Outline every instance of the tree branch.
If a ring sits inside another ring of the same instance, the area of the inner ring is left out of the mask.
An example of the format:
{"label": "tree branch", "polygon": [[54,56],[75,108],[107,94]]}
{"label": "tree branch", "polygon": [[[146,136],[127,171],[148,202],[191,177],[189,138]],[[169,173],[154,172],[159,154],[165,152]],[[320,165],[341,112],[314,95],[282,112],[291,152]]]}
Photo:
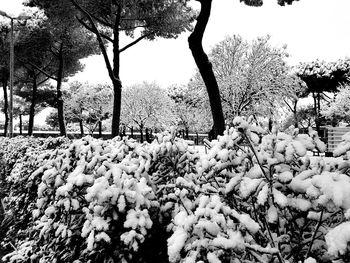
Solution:
{"label": "tree branch", "polygon": [[[96,34],[98,32],[95,32],[93,28],[88,25],[81,19],[76,16],[76,19],[87,29],[92,32]],[[111,42],[112,43],[113,43],[113,39],[107,35],[102,33],[100,33],[101,37],[102,37]]]}
{"label": "tree branch", "polygon": [[120,49],[119,48],[119,53],[123,52],[124,51],[137,43],[143,39],[155,33],[153,32],[149,32],[151,33],[145,34],[143,35],[138,38],[127,45]]}
{"label": "tree branch", "polygon": [[47,77],[56,81],[58,81],[58,78],[55,77],[48,73],[44,70],[39,67],[31,62],[27,62],[21,61],[24,63],[26,63],[30,65],[35,68],[35,69],[39,71]]}
{"label": "tree branch", "polygon": [[115,81],[120,82],[119,78],[118,78],[114,75],[113,71],[107,52],[106,47],[105,47],[101,36],[89,12],[83,8],[74,0],[70,0],[73,5],[82,12],[86,15],[93,29],[94,29],[93,34],[94,32],[96,36],[102,53],[105,61],[108,72],[110,76],[111,80]]}

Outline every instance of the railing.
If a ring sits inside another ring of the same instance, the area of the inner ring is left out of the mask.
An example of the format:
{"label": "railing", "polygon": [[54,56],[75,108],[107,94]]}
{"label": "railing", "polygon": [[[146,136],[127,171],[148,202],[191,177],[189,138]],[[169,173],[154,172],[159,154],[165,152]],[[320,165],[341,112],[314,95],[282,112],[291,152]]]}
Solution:
{"label": "railing", "polygon": [[[195,146],[196,145],[203,145],[203,141],[208,138],[208,134],[200,133],[189,133],[187,137],[184,139],[188,140],[193,141]],[[60,135],[59,131],[33,131],[33,136],[36,137],[40,137],[44,138],[51,137],[56,137],[60,136]],[[93,137],[105,139],[111,139],[112,137],[111,133],[109,132],[102,132],[101,137],[98,132],[96,132],[92,134]],[[128,132],[126,132],[125,135],[131,138],[133,138],[139,141],[141,140],[141,133],[137,131],[132,132],[134,133]],[[67,132],[67,136],[72,139],[77,139],[82,137],[80,133],[81,132]],[[14,136],[18,136],[20,135],[18,131],[14,131]],[[27,131],[23,131],[21,135],[26,136],[27,135]],[[0,130],[0,136],[4,134],[3,130]],[[155,135],[150,135],[151,139],[153,139]],[[146,138],[145,133],[143,135],[145,141]],[[87,135],[89,134],[85,134],[85,136]]]}

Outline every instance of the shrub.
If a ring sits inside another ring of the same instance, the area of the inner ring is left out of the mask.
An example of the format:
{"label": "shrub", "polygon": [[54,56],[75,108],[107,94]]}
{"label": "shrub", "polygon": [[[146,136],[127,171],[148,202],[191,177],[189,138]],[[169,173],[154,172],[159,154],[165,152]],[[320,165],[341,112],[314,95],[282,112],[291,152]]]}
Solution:
{"label": "shrub", "polygon": [[28,211],[34,209],[37,196],[37,186],[40,178],[35,178],[31,179],[31,174],[44,163],[52,151],[54,149],[67,146],[70,142],[64,137],[43,139],[31,137],[18,136],[14,138],[0,138],[0,191],[2,203],[6,205],[5,211],[0,211],[0,239],[2,252],[11,249],[16,240],[26,237],[28,226],[32,220],[31,215]]}
{"label": "shrub", "polygon": [[298,133],[298,129],[294,129],[290,134],[279,132],[275,129],[269,134],[254,123],[252,119],[236,118],[234,122],[235,127],[227,130],[224,135],[213,141],[209,153],[200,155],[190,149],[185,141],[175,137],[175,131],[159,134],[151,144],[140,144],[131,139],[116,139],[103,141],[88,137],[72,142],[68,148],[53,150],[45,162],[26,178],[27,184],[39,177],[36,205],[28,206],[35,222],[15,244],[16,250],[3,258],[9,262],[151,262],[156,257],[159,262],[333,262],[349,262],[350,216],[349,142],[350,133],[343,136],[343,142],[334,153],[339,159],[310,158],[306,152],[316,150],[323,152],[326,148],[312,129],[308,135]]}

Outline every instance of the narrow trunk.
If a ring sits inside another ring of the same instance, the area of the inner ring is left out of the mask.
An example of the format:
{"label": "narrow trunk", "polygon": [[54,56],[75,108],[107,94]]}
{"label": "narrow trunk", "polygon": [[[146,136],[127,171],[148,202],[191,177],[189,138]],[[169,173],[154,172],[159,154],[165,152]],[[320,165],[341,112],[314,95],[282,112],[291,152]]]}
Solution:
{"label": "narrow trunk", "polygon": [[58,57],[59,61],[59,65],[57,77],[57,88],[56,86],[57,94],[57,102],[58,118],[60,133],[61,136],[67,136],[64,115],[64,105],[61,87],[62,86],[63,72],[63,45],[62,43],[60,48]]}
{"label": "narrow trunk", "polygon": [[80,131],[82,138],[84,135],[84,131],[83,122],[80,118],[79,123]]}
{"label": "narrow trunk", "polygon": [[190,49],[197,66],[205,84],[208,93],[212,114],[214,126],[214,136],[221,135],[223,134],[225,127],[225,122],[222,107],[218,84],[217,83],[212,67],[212,65],[203,49],[202,42],[204,32],[210,16],[212,0],[198,0],[201,4],[201,8],[200,13],[197,19],[197,23],[192,33],[188,39]]}
{"label": "narrow trunk", "polygon": [[146,128],[146,142],[150,142],[149,130],[150,129]]}
{"label": "narrow trunk", "polygon": [[116,13],[115,11],[116,16],[113,27],[113,37],[114,35],[113,44],[113,65],[111,65],[103,39],[92,18],[91,15],[75,1],[71,0],[72,4],[78,9],[86,15],[92,27],[92,32],[94,32],[97,38],[103,57],[105,61],[109,76],[112,82],[113,86],[114,97],[113,102],[112,131],[112,137],[116,137],[119,133],[119,129],[121,108],[121,95],[122,85],[119,77],[120,65],[119,39],[119,28],[121,20],[121,15],[122,9],[120,5],[117,0],[115,4],[117,8]]}
{"label": "narrow trunk", "polygon": [[294,127],[297,128],[299,127],[299,122],[297,114],[297,101],[295,101],[294,104],[293,108],[294,122]]}
{"label": "narrow trunk", "polygon": [[143,137],[143,127],[141,124],[140,129],[140,138],[142,144],[144,140]]}
{"label": "narrow trunk", "polygon": [[4,102],[4,113],[5,117],[4,132],[4,136],[7,136],[8,126],[9,122],[8,107],[9,106],[8,103],[7,85],[7,80],[5,79],[3,79],[3,86]]}
{"label": "narrow trunk", "polygon": [[114,95],[113,105],[112,126],[112,137],[119,135],[120,116],[121,112],[121,102],[122,90],[122,86],[119,75],[120,73],[120,63],[119,40],[119,27],[121,11],[121,8],[118,8],[116,19],[113,32],[114,37],[113,44],[113,75],[112,79]]}
{"label": "narrow trunk", "polygon": [[20,134],[21,136],[23,132],[22,128],[23,122],[22,118],[22,114],[19,114],[19,124]]}
{"label": "narrow trunk", "polygon": [[29,115],[28,131],[28,135],[31,136],[33,133],[34,120],[35,112],[36,101],[37,93],[37,81],[36,76],[37,75],[33,74],[33,80],[32,85],[33,83],[32,91],[32,95],[30,108]]}
{"label": "narrow trunk", "polygon": [[319,114],[317,104],[317,96],[314,91],[312,94],[314,102],[314,106],[315,120],[316,130],[319,134],[320,130],[319,119]]}
{"label": "narrow trunk", "polygon": [[102,123],[101,119],[98,123],[99,135],[99,137],[102,137]]}
{"label": "narrow trunk", "polygon": [[113,83],[113,89],[114,93],[113,106],[112,125],[112,137],[118,136],[119,134],[120,115],[121,113],[121,105],[122,87],[120,83],[121,82],[117,82]]}

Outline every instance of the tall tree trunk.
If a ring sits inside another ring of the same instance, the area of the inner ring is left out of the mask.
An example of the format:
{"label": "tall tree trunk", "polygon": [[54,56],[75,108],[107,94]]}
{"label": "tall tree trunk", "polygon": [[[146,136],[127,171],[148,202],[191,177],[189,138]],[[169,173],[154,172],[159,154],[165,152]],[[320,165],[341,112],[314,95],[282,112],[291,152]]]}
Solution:
{"label": "tall tree trunk", "polygon": [[193,32],[188,38],[189,46],[197,66],[205,84],[208,93],[212,114],[214,126],[214,133],[215,137],[218,135],[222,135],[225,129],[225,123],[220,96],[219,89],[211,64],[206,53],[205,53],[202,45],[202,41],[205,30],[210,16],[212,0],[198,0],[201,4],[201,8],[199,16],[198,16],[196,25]]}
{"label": "tall tree trunk", "polygon": [[315,120],[316,130],[319,134],[320,129],[319,125],[319,121],[317,102],[317,96],[315,92],[312,92],[312,94],[314,102],[314,106]]}
{"label": "tall tree trunk", "polygon": [[99,137],[102,137],[102,122],[100,119],[98,123]]}
{"label": "tall tree trunk", "polygon": [[37,81],[36,76],[33,72],[33,80],[32,85],[33,83],[32,91],[32,95],[30,108],[29,115],[28,131],[28,135],[31,136],[33,133],[34,120],[35,112],[36,101],[37,93]]}
{"label": "tall tree trunk", "polygon": [[79,121],[80,133],[82,137],[84,136],[84,132],[83,121],[80,119]]}
{"label": "tall tree trunk", "polygon": [[140,140],[142,144],[144,142],[143,135],[143,127],[141,124],[140,129]]}
{"label": "tall tree trunk", "polygon": [[58,72],[57,77],[57,88],[56,86],[57,94],[57,98],[56,96],[57,102],[58,118],[60,133],[61,136],[67,136],[65,121],[64,114],[64,105],[61,87],[62,86],[63,72],[63,45],[61,42],[61,44],[58,56],[59,62]]}
{"label": "tall tree trunk", "polygon": [[4,113],[5,117],[4,132],[4,136],[7,136],[8,126],[9,122],[8,107],[9,106],[8,102],[7,85],[7,79],[4,78],[2,81],[3,85],[4,103]]}
{"label": "tall tree trunk", "polygon": [[114,36],[113,45],[113,74],[112,79],[114,95],[113,107],[112,124],[112,137],[119,135],[119,129],[121,109],[122,84],[120,80],[120,63],[119,40],[119,26],[120,22],[121,8],[119,8],[117,12],[117,14],[113,32]]}
{"label": "tall tree trunk", "polygon": [[24,134],[23,133],[23,131],[22,124],[23,126],[22,114],[19,114],[19,123],[20,135]]}
{"label": "tall tree trunk", "polygon": [[299,122],[297,114],[297,102],[299,101],[295,100],[297,101],[294,101],[293,109],[294,121],[294,127],[297,128],[299,127]]}

